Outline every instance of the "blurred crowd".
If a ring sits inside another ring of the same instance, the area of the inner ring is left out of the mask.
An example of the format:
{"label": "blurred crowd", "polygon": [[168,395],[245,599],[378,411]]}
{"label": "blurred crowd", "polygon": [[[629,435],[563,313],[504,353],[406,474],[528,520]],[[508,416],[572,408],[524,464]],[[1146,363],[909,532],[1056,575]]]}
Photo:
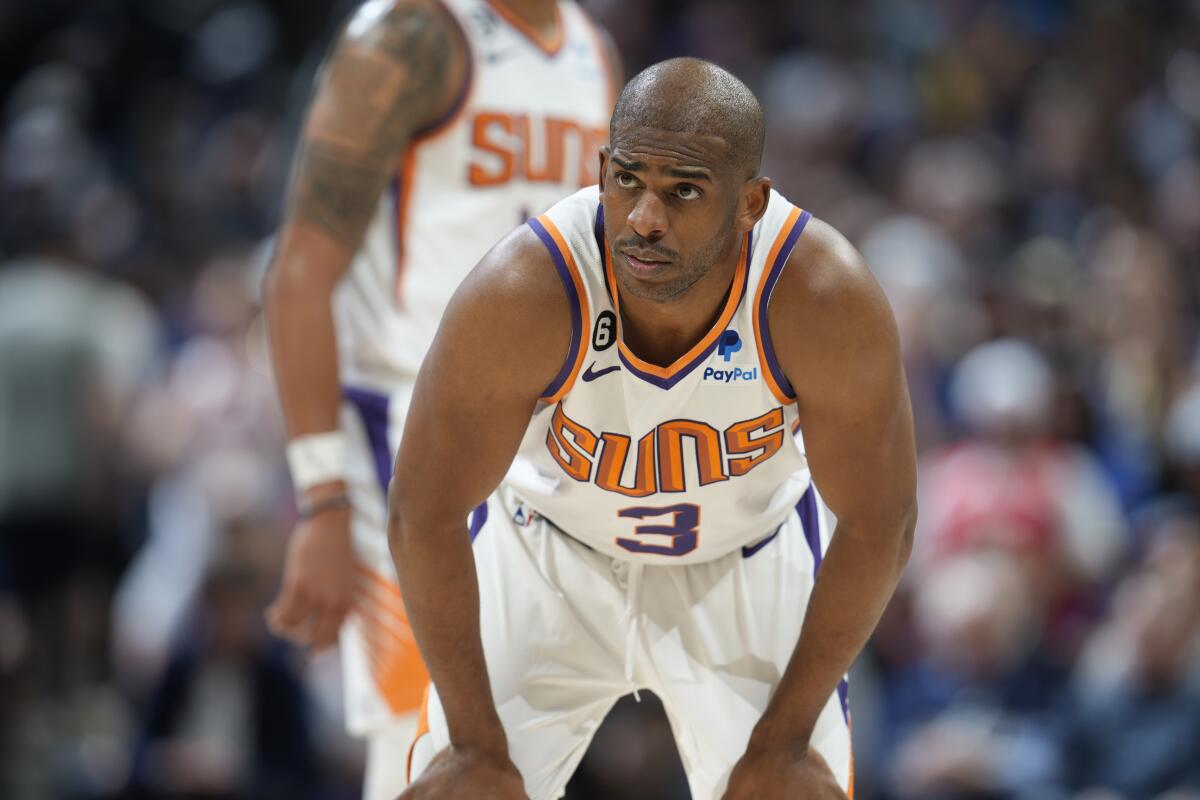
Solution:
{"label": "blurred crowd", "polygon": [[[585,5],[613,34],[630,74],[660,58],[685,54],[711,58],[741,76],[763,99],[769,127],[765,171],[786,196],[838,227],[861,249],[892,302],[900,326],[922,457],[921,520],[909,574],[852,677],[856,794],[860,798],[1200,798],[1200,0],[845,0],[694,1],[586,0]],[[274,589],[293,509],[261,321],[259,290],[296,133],[319,58],[353,3],[268,0],[12,0],[0,4],[0,796],[14,800],[126,798],[356,798],[362,750],[342,733],[336,658],[308,658],[267,635],[260,612]],[[568,798],[686,798],[664,718],[648,700],[617,706],[571,787]]]}

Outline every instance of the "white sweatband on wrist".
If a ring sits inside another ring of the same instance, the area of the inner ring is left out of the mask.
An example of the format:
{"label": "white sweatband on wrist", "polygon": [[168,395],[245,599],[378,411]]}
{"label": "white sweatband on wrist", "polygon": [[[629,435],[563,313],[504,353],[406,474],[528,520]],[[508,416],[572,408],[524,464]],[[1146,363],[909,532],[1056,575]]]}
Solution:
{"label": "white sweatband on wrist", "polygon": [[346,463],[346,442],[345,435],[341,430],[300,436],[289,441],[286,448],[286,456],[294,488],[298,492],[302,492],[314,486],[327,482],[344,479]]}

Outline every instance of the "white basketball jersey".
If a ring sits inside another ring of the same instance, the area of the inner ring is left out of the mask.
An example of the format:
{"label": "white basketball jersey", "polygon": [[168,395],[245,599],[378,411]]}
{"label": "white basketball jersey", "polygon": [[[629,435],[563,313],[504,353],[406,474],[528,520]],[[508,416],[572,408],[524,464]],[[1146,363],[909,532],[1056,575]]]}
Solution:
{"label": "white basketball jersey", "polygon": [[596,28],[574,2],[558,2],[559,37],[547,43],[498,3],[487,0],[441,0],[466,36],[469,52],[469,76],[451,113],[415,137],[403,156],[392,185],[381,198],[361,249],[334,297],[342,383],[387,392],[413,381],[452,293],[486,251],[512,229],[565,196],[597,181],[598,149],[605,141],[614,93],[605,47]]}
{"label": "white basketball jersey", "polygon": [[535,511],[572,537],[612,557],[658,563],[689,563],[711,560],[770,536],[793,511],[811,481],[806,459],[791,432],[798,426],[794,392],[776,361],[767,324],[767,309],[777,278],[810,216],[772,190],[765,215],[744,239],[732,287],[716,323],[694,347],[667,368],[642,361],[621,341],[617,287],[604,237],[604,219],[596,186],[567,198],[528,224],[544,242],[556,265],[572,306],[573,338],[566,363],[539,403],[515,461],[505,480]]}

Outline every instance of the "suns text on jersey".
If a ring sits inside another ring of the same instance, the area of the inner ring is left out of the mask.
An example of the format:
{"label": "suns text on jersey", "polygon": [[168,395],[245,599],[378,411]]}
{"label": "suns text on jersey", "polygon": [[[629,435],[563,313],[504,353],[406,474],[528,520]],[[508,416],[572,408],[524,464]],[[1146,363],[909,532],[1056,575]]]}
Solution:
{"label": "suns text on jersey", "polygon": [[[696,475],[701,486],[744,475],[777,453],[785,441],[784,413],[780,406],[756,417],[737,422],[720,431],[705,422],[683,419],[663,422],[642,436],[637,443],[633,486],[621,484],[632,443],[631,436],[605,431],[598,434],[567,416],[560,402],[555,408],[546,441],[551,456],[572,479],[582,482],[594,482],[599,488],[631,497],[643,497],[660,492],[684,492],[688,490],[686,472]],[[696,469],[684,472],[684,438],[693,441]]]}
{"label": "suns text on jersey", "polygon": [[480,111],[473,117],[471,127],[472,158],[468,170],[468,181],[475,187],[488,187],[506,184],[514,180],[537,182],[576,184],[581,187],[596,183],[598,178],[598,149],[607,142],[608,132],[605,127],[589,127],[570,119],[512,114],[495,111]]}

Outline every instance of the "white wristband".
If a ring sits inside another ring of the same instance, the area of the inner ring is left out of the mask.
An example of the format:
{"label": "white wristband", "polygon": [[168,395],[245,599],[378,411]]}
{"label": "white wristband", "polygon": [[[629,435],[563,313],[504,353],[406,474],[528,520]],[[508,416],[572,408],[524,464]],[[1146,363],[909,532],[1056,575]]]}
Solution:
{"label": "white wristband", "polygon": [[287,445],[286,456],[294,487],[297,492],[302,492],[313,486],[332,481],[344,479],[346,460],[346,446],[345,435],[341,430],[301,436],[291,440]]}

